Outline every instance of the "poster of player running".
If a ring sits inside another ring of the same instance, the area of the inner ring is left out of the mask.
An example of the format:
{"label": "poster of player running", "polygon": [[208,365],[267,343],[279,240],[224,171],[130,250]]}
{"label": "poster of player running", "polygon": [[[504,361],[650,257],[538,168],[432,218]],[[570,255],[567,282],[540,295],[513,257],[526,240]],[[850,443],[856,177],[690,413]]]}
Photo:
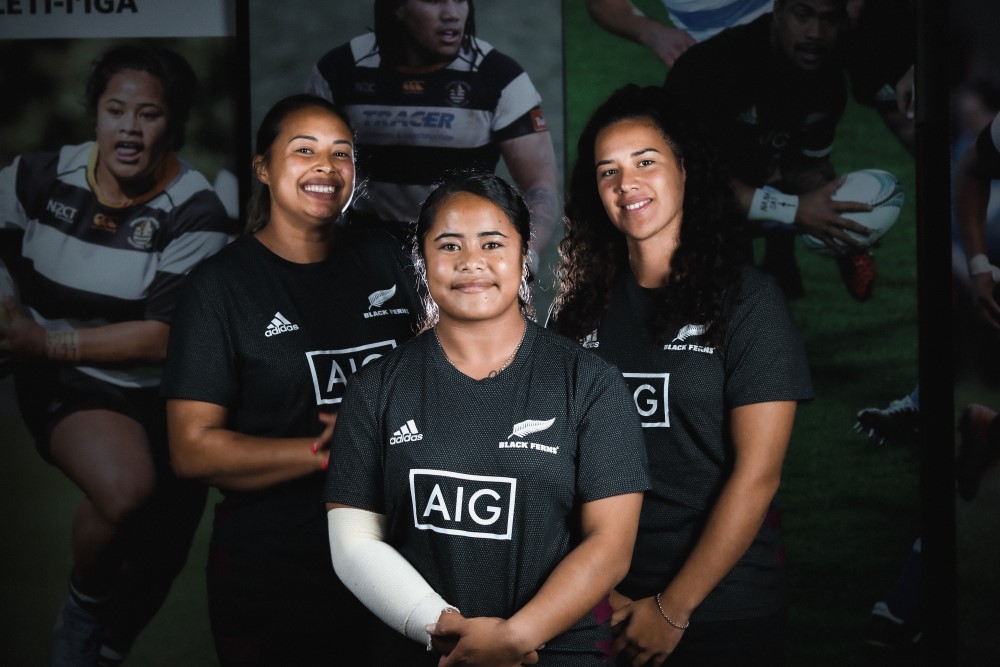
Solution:
{"label": "poster of player running", "polygon": [[[152,282],[162,283],[166,295],[169,272],[184,273],[208,246],[192,245],[193,255],[167,243],[163,235],[172,227],[225,239],[219,230],[230,230],[241,201],[231,172],[237,149],[238,109],[244,70],[237,60],[234,0],[108,0],[24,1],[0,4],[0,217],[0,255],[20,284],[16,315],[4,308],[5,321],[26,316],[54,328],[96,326],[142,316],[145,306],[137,305]],[[16,612],[0,631],[0,662],[43,665],[49,655],[57,662],[52,633],[66,594],[71,567],[76,578],[83,568],[78,544],[89,523],[87,498],[100,496],[72,464],[49,465],[37,451],[31,407],[17,400],[9,364],[0,363],[0,440],[5,483],[0,494],[6,510],[0,524],[9,541],[0,560],[0,586]],[[130,664],[199,663],[211,652],[202,573],[193,566],[188,583],[174,581],[174,594],[196,600],[177,613],[165,609],[147,626],[149,605],[122,612],[120,651],[131,643]],[[111,363],[87,377],[106,386],[146,386],[154,375]],[[94,473],[123,471],[128,482],[141,478],[119,458],[109,459],[88,445],[82,431],[75,443]],[[39,381],[45,374],[19,368],[17,376]],[[133,571],[142,571],[152,560],[133,559]],[[110,351],[112,356],[132,343],[126,338]],[[186,551],[186,543],[177,541],[165,548]],[[39,395],[31,389],[21,391],[21,398]],[[157,537],[142,537],[153,550]],[[191,561],[204,562],[205,556],[192,554]]]}

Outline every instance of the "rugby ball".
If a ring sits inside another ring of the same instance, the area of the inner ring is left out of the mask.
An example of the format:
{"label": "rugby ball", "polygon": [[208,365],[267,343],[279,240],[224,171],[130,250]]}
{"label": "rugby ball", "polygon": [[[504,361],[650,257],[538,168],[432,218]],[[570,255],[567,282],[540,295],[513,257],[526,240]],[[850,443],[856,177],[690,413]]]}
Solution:
{"label": "rugby ball", "polygon": [[[847,233],[860,242],[862,248],[868,248],[877,242],[891,229],[898,219],[904,202],[904,193],[901,185],[894,175],[886,171],[877,169],[864,169],[847,174],[846,179],[831,197],[835,201],[856,201],[869,204],[873,209],[865,212],[846,212],[841,215],[872,230],[870,235],[866,236],[848,230]],[[806,233],[802,239],[808,249],[821,256],[833,257],[838,255],[818,238]],[[847,248],[847,244],[837,241],[839,245]]]}

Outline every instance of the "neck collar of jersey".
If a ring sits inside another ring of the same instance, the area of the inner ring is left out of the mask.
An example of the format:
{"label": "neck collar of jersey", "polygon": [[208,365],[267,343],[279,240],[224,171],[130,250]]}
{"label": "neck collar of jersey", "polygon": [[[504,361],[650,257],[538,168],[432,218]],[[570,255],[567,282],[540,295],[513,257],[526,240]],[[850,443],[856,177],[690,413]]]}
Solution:
{"label": "neck collar of jersey", "polygon": [[98,184],[96,176],[96,170],[99,160],[99,149],[96,143],[92,147],[88,160],[86,174],[88,184],[102,205],[113,208],[123,208],[147,202],[165,190],[170,183],[176,178],[180,170],[180,164],[176,154],[172,152],[168,153],[153,173],[155,181],[154,186],[141,196],[129,200],[121,204],[116,204],[108,200]]}

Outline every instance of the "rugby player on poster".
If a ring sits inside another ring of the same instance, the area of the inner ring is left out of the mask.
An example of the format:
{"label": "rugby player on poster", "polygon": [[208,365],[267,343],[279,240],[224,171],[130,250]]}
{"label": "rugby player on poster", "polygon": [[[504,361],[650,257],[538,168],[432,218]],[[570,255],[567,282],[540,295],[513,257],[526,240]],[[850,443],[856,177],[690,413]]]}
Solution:
{"label": "rugby player on poster", "polygon": [[50,662],[55,665],[115,664],[123,660],[136,636],[159,608],[183,564],[204,505],[205,487],[176,480],[168,462],[164,405],[157,392],[174,309],[185,275],[200,261],[224,247],[231,231],[225,210],[204,177],[174,153],[184,145],[186,121],[194,101],[195,75],[187,61],[171,50],[122,45],[97,59],[87,84],[85,102],[96,123],[97,140],[52,152],[23,154],[0,174],[0,248],[21,248],[11,263],[18,279],[22,304],[4,302],[10,321],[0,325],[0,355],[13,357],[15,386],[21,413],[43,458],[61,470],[84,494],[73,519],[70,585],[52,636]]}
{"label": "rugby player on poster", "polygon": [[374,32],[361,35],[325,54],[318,62],[309,81],[309,91],[332,100],[347,110],[357,131],[359,169],[367,178],[367,194],[356,201],[352,210],[405,236],[432,184],[448,172],[460,169],[494,170],[501,157],[531,210],[535,224],[531,263],[533,271],[554,233],[560,216],[555,153],[538,92],[521,66],[476,36],[474,0],[374,0]]}

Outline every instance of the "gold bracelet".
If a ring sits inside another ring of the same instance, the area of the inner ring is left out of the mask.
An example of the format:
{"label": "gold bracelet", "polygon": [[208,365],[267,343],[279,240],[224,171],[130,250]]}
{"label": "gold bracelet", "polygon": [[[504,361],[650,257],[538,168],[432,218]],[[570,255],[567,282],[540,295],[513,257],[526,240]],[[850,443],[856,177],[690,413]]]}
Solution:
{"label": "gold bracelet", "polygon": [[656,593],[655,599],[657,606],[660,612],[663,617],[669,624],[675,628],[680,630],[684,630],[688,628],[690,624],[690,620],[685,624],[683,626],[676,623],[668,617],[663,608],[660,601],[661,593]]}
{"label": "gold bracelet", "polygon": [[79,332],[75,329],[69,329],[67,330],[54,330],[46,331],[46,357],[52,361],[63,362],[78,362],[80,357],[80,351]]}

